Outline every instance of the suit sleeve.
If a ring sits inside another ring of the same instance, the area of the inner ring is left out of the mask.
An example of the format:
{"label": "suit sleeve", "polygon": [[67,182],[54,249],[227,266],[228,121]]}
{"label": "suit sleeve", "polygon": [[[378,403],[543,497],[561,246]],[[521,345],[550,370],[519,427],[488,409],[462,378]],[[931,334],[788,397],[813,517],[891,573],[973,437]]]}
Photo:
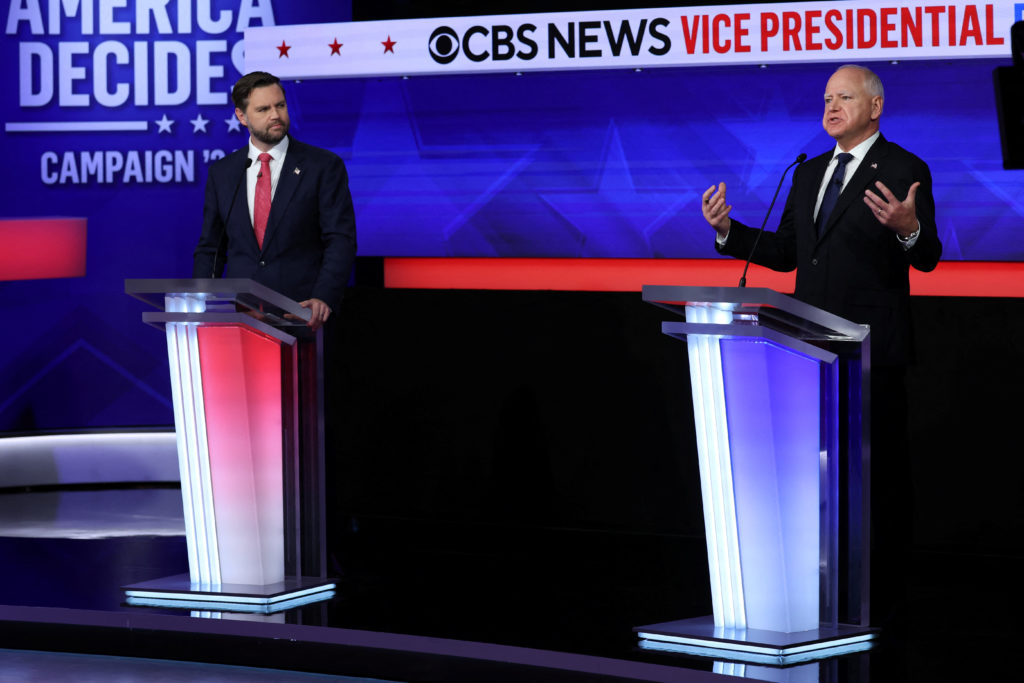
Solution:
{"label": "suit sleeve", "polygon": [[201,235],[193,256],[193,278],[212,278],[221,276],[224,264],[224,259],[222,245],[225,235],[225,225],[218,207],[218,197],[212,169],[206,185],[203,213],[203,222]]}
{"label": "suit sleeve", "polygon": [[[929,168],[923,161],[917,160],[912,178],[921,183],[916,194],[915,204],[917,216],[920,226],[920,234],[913,247],[906,251],[906,257],[913,268],[926,272],[934,270],[940,260],[942,252],[942,246],[938,236],[937,227],[935,219],[935,206],[932,190],[932,180]],[[909,186],[896,195],[905,199],[906,194],[909,190]]]}
{"label": "suit sleeve", "polygon": [[335,310],[341,302],[351,274],[356,252],[356,235],[355,218],[345,165],[339,157],[333,155],[321,180],[318,197],[319,205],[320,231],[323,248],[321,267],[311,296],[322,300]]}

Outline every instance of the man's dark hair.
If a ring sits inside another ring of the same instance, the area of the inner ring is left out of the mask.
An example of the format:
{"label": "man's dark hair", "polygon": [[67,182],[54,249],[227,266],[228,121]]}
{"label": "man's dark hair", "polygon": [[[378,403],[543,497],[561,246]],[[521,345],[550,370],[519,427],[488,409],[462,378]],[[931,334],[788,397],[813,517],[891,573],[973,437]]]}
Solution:
{"label": "man's dark hair", "polygon": [[237,81],[232,90],[232,99],[236,108],[245,111],[252,91],[256,88],[271,86],[276,84],[285,92],[279,78],[269,73],[260,71],[256,71],[245,75]]}

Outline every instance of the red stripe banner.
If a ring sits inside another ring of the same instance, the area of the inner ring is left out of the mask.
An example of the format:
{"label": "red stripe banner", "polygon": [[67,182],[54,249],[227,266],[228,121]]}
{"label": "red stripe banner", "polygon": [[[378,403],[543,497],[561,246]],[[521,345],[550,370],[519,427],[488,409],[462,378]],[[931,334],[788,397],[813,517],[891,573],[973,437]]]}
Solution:
{"label": "red stripe banner", "polygon": [[0,220],[0,281],[28,280],[50,278],[84,277],[86,273],[86,248],[87,220],[83,218],[18,218]]}
{"label": "red stripe banner", "polygon": [[[644,284],[688,286],[736,286],[742,272],[743,263],[730,259],[616,259],[528,258],[385,258],[385,286],[395,288],[596,291],[640,291]],[[948,261],[940,263],[935,271],[928,273],[911,270],[911,294],[924,296],[1024,297],[1024,263]],[[752,265],[748,274],[748,286],[769,288],[788,293],[794,291],[795,273],[779,273]]]}

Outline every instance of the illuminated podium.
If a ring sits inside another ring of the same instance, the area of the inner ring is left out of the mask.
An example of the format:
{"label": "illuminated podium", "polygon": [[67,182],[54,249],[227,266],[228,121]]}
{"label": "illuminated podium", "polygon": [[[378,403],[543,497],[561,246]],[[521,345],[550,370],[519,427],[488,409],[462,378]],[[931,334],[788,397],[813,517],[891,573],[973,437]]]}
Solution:
{"label": "illuminated podium", "polygon": [[635,627],[641,647],[751,662],[789,664],[871,647],[876,632],[868,628],[869,466],[869,329],[768,289],[644,286],[642,299],[686,318],[662,323],[662,333],[687,341],[713,608],[713,616]]}
{"label": "illuminated podium", "polygon": [[153,580],[124,588],[128,604],[228,611],[273,612],[331,597],[336,584],[326,580],[322,351],[322,334],[307,328],[310,312],[295,302],[249,279],[197,279],[193,280],[126,280],[126,292],[161,310],[143,313],[143,321],[166,330],[189,566],[189,574]]}

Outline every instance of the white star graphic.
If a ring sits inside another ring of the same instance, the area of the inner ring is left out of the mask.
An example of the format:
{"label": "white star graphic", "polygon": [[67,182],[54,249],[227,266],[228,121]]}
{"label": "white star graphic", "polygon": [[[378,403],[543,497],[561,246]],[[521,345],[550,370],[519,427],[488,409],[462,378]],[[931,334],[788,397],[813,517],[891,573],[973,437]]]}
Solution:
{"label": "white star graphic", "polygon": [[193,133],[203,132],[207,132],[206,126],[209,121],[203,117],[200,112],[195,119],[190,120],[190,122],[193,126]]}
{"label": "white star graphic", "polygon": [[160,120],[155,121],[158,127],[158,133],[171,133],[171,127],[175,121],[169,119],[165,113]]}
{"label": "white star graphic", "polygon": [[240,132],[241,128],[240,122],[236,116],[232,116],[224,121],[227,124],[229,132]]}

